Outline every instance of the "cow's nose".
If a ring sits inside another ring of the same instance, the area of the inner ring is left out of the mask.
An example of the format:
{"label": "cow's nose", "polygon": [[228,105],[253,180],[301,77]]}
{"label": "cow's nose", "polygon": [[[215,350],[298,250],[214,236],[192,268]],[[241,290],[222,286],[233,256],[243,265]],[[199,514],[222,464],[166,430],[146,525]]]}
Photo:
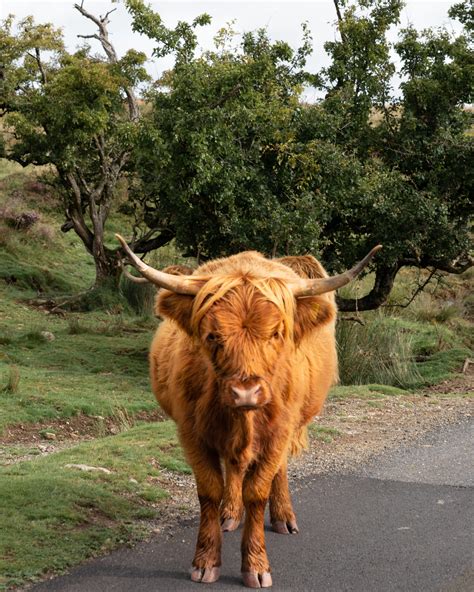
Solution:
{"label": "cow's nose", "polygon": [[231,390],[234,401],[235,406],[240,407],[254,407],[258,405],[259,400],[259,396],[262,390],[261,385],[257,384],[249,388],[233,386],[232,385]]}

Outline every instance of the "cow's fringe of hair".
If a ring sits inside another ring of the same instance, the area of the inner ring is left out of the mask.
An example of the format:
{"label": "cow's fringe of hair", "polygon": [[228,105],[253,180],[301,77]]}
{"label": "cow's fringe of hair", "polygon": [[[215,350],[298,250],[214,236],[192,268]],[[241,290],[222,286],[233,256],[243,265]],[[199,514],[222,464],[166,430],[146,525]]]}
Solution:
{"label": "cow's fringe of hair", "polygon": [[285,338],[293,335],[293,324],[295,308],[295,300],[292,293],[284,279],[274,278],[257,278],[250,276],[228,276],[226,277],[218,276],[210,279],[200,291],[194,299],[192,318],[192,325],[194,333],[198,333],[200,323],[213,305],[215,303],[223,298],[230,292],[236,288],[245,284],[251,285],[255,289],[263,295],[265,299],[271,302],[278,308],[281,313],[283,318]]}

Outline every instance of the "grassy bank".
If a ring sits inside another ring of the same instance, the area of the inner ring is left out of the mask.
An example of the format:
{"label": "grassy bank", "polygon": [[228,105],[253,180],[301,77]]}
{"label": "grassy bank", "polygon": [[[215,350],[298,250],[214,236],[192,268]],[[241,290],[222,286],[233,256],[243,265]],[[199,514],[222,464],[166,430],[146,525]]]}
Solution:
{"label": "grassy bank", "polygon": [[12,586],[35,578],[47,571],[59,572],[77,562],[122,543],[129,543],[148,532],[143,521],[159,517],[163,501],[169,495],[161,483],[162,470],[189,472],[181,453],[172,423],[166,422],[140,425],[116,436],[97,439],[51,455],[0,468],[0,587]]}

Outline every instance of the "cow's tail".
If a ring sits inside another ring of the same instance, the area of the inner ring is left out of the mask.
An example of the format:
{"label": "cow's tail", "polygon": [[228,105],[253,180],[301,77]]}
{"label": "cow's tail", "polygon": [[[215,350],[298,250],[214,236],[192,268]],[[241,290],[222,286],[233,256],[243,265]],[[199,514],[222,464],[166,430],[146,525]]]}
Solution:
{"label": "cow's tail", "polygon": [[308,435],[307,426],[300,426],[294,433],[292,441],[290,445],[289,451],[291,456],[296,456],[300,454],[308,448]]}

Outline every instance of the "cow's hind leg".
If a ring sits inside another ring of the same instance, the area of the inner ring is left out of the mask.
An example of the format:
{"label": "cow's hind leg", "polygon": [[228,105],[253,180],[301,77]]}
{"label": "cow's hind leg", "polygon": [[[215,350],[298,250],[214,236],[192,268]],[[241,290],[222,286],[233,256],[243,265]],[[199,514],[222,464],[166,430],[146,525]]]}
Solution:
{"label": "cow's hind leg", "polygon": [[221,525],[223,531],[232,531],[237,529],[243,516],[242,487],[244,473],[244,469],[226,460],[225,465],[225,484],[224,495],[221,510]]}
{"label": "cow's hind leg", "polygon": [[215,582],[219,577],[220,573],[222,536],[219,517],[219,510],[223,494],[223,479],[218,455],[210,451],[206,452],[201,448],[196,447],[188,457],[195,476],[199,500],[201,509],[200,522],[195,554],[192,566],[191,579],[196,582],[209,583]]}
{"label": "cow's hind leg", "polygon": [[272,482],[270,497],[269,502],[270,515],[272,530],[280,534],[297,534],[299,531],[292,505],[289,491],[287,473],[287,461],[285,458]]}

